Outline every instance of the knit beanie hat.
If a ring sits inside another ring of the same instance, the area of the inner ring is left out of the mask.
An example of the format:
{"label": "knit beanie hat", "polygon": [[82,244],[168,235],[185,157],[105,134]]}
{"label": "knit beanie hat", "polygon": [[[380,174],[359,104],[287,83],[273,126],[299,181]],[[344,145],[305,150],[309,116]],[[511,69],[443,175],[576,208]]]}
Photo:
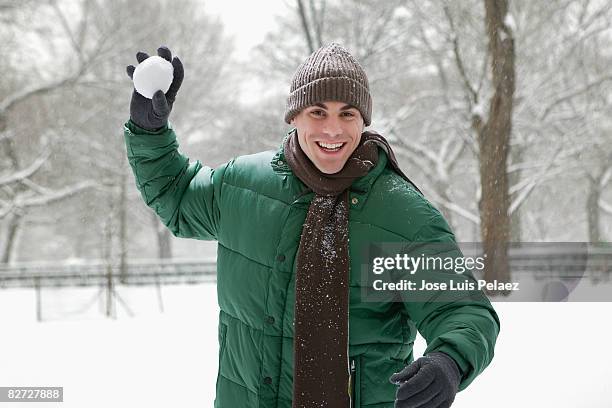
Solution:
{"label": "knit beanie hat", "polygon": [[367,76],[362,67],[347,50],[337,43],[331,43],[313,52],[298,68],[293,77],[285,112],[285,120],[289,125],[293,117],[303,109],[316,103],[327,101],[340,101],[353,106],[359,110],[363,118],[365,126],[369,126],[371,121],[372,103]]}

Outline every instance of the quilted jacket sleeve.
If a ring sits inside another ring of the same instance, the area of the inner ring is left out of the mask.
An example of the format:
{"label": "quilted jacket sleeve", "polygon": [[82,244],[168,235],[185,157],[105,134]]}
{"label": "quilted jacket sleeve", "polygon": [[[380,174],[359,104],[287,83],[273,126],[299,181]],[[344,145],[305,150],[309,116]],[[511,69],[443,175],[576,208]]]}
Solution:
{"label": "quilted jacket sleeve", "polygon": [[155,132],[148,131],[139,127],[130,120],[123,126],[128,160],[134,174],[137,186],[146,204],[156,212],[163,222],[176,237],[210,240],[216,239],[219,231],[220,219],[219,209],[221,193],[221,186],[226,164],[214,169],[203,165],[198,161],[192,162],[178,150],[178,143],[171,124]]}
{"label": "quilted jacket sleeve", "polygon": [[[451,356],[457,363],[463,375],[459,387],[460,391],[464,389],[486,368],[493,359],[496,340],[500,330],[500,322],[498,316],[486,295],[481,291],[452,291],[444,293],[444,299],[435,297],[440,296],[440,292],[432,294],[430,299],[422,299],[418,302],[403,302],[409,316],[416,324],[417,328],[428,344],[424,354],[436,351],[441,351]],[[421,208],[423,219],[427,219],[412,238],[412,242],[425,243],[444,243],[436,248],[443,247],[445,252],[443,256],[462,257],[462,253],[456,243],[454,235],[441,213],[424,200],[427,204]],[[448,272],[435,272],[427,271],[429,281],[449,281]],[[461,277],[476,282],[471,273],[466,273]]]}

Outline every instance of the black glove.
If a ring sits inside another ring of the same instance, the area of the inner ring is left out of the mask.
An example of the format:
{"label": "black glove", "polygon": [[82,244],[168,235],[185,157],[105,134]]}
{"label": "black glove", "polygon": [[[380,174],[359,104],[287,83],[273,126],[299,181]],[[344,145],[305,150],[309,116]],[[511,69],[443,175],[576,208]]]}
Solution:
{"label": "black glove", "polygon": [[[173,80],[166,94],[159,90],[154,94],[152,100],[140,95],[134,88],[130,105],[130,118],[138,126],[151,131],[158,130],[166,126],[176,95],[182,83],[184,75],[183,65],[177,56],[173,58],[170,50],[166,46],[162,46],[156,50],[158,55],[171,63],[174,69],[173,74]],[[144,52],[138,52],[136,55],[137,61],[141,63],[150,56]],[[127,74],[133,79],[133,75],[135,68],[132,64],[126,67]]]}
{"label": "black glove", "polygon": [[388,380],[392,383],[400,385],[396,393],[395,408],[447,408],[451,406],[457,392],[461,377],[460,371],[454,360],[443,352],[433,352],[418,359],[404,368],[401,372],[393,374]]}

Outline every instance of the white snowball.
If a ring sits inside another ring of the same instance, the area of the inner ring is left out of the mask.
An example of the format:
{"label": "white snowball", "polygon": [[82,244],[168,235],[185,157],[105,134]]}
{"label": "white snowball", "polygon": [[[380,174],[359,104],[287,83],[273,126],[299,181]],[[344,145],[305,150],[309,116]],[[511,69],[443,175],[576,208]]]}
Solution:
{"label": "white snowball", "polygon": [[135,69],[133,75],[133,80],[134,86],[137,92],[150,100],[157,90],[162,90],[165,94],[168,90],[173,80],[173,68],[172,64],[163,58],[158,56],[151,56],[139,64]]}

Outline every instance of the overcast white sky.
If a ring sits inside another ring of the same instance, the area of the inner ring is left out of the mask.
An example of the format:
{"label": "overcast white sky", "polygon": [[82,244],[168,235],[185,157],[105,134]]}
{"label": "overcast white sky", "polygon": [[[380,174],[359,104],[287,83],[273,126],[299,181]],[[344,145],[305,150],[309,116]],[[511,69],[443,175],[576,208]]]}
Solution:
{"label": "overcast white sky", "polygon": [[[248,59],[250,50],[255,46],[263,41],[266,33],[274,28],[276,16],[286,13],[288,0],[263,0],[257,1],[235,0],[201,0],[205,13],[219,16],[224,24],[226,32],[234,37],[235,45],[235,56],[240,62]],[[242,83],[238,84],[241,102],[246,104],[257,103],[262,93],[266,91],[256,79],[249,79],[245,78]]]}
{"label": "overcast white sky", "polygon": [[275,16],[284,13],[286,9],[286,1],[280,0],[262,0],[256,1],[234,0],[201,0],[205,9],[211,14],[220,16],[224,23],[227,32],[235,36],[236,56],[241,59],[245,58],[251,48],[259,43],[264,39],[265,33],[273,27],[275,23]]}

